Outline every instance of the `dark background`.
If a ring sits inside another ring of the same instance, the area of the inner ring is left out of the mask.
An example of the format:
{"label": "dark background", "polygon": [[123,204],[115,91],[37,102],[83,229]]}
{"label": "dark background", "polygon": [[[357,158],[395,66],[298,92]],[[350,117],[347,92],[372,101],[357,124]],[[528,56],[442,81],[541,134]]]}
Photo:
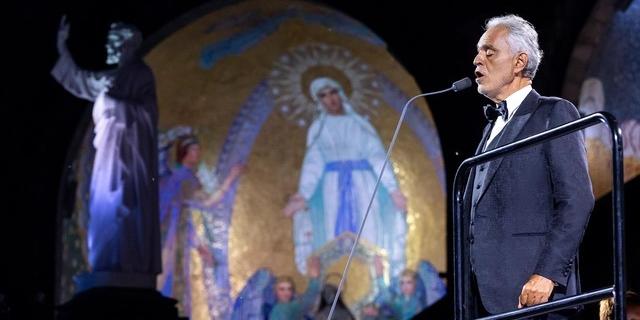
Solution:
{"label": "dark background", "polygon": [[[3,17],[4,53],[10,56],[3,61],[3,118],[6,141],[5,146],[5,204],[0,220],[0,318],[23,319],[49,319],[53,317],[54,276],[58,191],[76,130],[84,124],[91,105],[66,93],[48,74],[57,56],[55,44],[57,27],[61,16],[66,13],[71,24],[69,47],[80,66],[90,69],[104,68],[104,42],[108,23],[116,19],[136,24],[147,37],[154,35],[164,26],[206,2],[197,0],[115,1],[25,1],[9,3]],[[379,1],[331,1],[318,1],[343,12],[365,24],[387,42],[388,49],[415,78],[422,90],[429,91],[449,87],[452,82],[466,76],[473,77],[472,61],[484,21],[491,16],[509,13],[519,14],[536,26],[545,55],[533,87],[544,95],[560,95],[573,45],[594,5],[595,0],[575,0],[522,2],[506,1],[474,1],[470,3],[455,1]],[[488,101],[472,89],[455,95],[446,94],[428,100],[440,136],[449,190],[457,167],[461,161],[473,154],[484,124],[481,108]],[[584,288],[590,289],[608,286],[612,283],[610,275],[611,243],[610,199],[606,197],[597,202],[583,245],[581,266]],[[627,184],[627,224],[629,248],[638,244],[637,224],[639,182],[637,178]],[[638,254],[627,254],[630,287],[638,291]],[[586,310],[593,315],[593,306]]]}

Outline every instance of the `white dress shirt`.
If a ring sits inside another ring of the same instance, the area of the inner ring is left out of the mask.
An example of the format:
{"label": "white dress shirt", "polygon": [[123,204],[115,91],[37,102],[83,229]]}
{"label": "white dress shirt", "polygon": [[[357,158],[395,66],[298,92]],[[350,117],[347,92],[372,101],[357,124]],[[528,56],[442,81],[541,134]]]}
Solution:
{"label": "white dress shirt", "polygon": [[507,104],[508,116],[506,122],[501,116],[497,117],[492,128],[490,135],[485,144],[483,148],[483,152],[486,148],[491,142],[503,129],[509,122],[513,117],[519,107],[528,94],[532,91],[532,85],[528,85],[515,92],[505,99]]}

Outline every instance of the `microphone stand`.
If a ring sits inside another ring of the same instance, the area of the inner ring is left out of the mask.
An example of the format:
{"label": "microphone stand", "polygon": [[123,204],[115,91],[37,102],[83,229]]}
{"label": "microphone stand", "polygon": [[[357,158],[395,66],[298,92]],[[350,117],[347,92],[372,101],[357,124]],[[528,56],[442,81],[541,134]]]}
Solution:
{"label": "microphone stand", "polygon": [[363,230],[382,178],[385,169],[389,161],[391,153],[395,145],[399,131],[409,105],[418,98],[444,93],[450,91],[458,92],[468,88],[473,84],[469,78],[464,78],[453,83],[452,87],[442,90],[433,92],[423,93],[415,96],[408,100],[403,107],[400,117],[395,129],[391,142],[387,151],[386,156],[379,174],[372,194],[368,204],[366,212],[361,223],[353,245],[352,245],[349,256],[343,271],[341,277],[327,320],[331,320],[343,287],[344,281],[347,276],[351,262]]}

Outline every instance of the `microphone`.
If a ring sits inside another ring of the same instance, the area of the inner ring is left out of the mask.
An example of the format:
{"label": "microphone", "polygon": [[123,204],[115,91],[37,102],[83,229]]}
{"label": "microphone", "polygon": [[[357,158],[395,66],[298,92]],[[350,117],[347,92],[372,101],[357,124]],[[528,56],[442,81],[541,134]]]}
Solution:
{"label": "microphone", "polygon": [[472,81],[467,77],[466,77],[453,83],[452,88],[454,92],[458,92],[466,89],[472,86]]}
{"label": "microphone", "polygon": [[338,288],[331,307],[327,320],[332,319],[333,314],[342,290],[344,281],[348,273],[351,262],[369,214],[377,191],[381,182],[382,176],[390,158],[390,156],[397,139],[401,125],[406,114],[407,108],[415,99],[422,97],[440,94],[450,91],[458,92],[471,87],[472,81],[467,77],[464,78],[453,83],[451,87],[446,89],[442,90],[419,94],[408,100],[402,108],[401,115],[395,129],[391,142],[387,151],[386,156],[379,174],[365,214],[360,225],[359,229],[349,255],[339,283]]}

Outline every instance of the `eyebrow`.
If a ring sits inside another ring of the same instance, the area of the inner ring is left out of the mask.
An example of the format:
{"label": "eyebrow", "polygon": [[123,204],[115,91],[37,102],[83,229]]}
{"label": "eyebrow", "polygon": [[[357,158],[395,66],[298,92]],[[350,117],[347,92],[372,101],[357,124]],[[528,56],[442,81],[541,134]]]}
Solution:
{"label": "eyebrow", "polygon": [[479,45],[477,46],[477,50],[485,50],[490,49],[496,51],[498,50],[493,46],[488,44],[482,44],[484,45]]}

